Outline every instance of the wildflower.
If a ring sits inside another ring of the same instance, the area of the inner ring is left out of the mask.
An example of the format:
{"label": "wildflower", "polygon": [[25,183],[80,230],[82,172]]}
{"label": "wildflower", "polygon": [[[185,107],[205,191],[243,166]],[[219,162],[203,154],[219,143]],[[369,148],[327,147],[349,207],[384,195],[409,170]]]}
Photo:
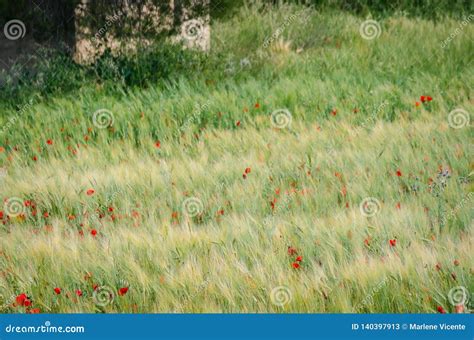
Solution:
{"label": "wildflower", "polygon": [[398,169],[396,172],[397,177],[401,177],[402,176],[402,172]]}
{"label": "wildflower", "polygon": [[258,103],[259,102],[255,103],[254,107],[257,109],[260,108],[260,104]]}
{"label": "wildflower", "polygon": [[239,127],[241,124],[240,120],[236,122],[236,126]]}
{"label": "wildflower", "polygon": [[441,269],[441,265],[442,264],[438,263],[435,265],[435,269],[438,271],[442,270]]}
{"label": "wildflower", "polygon": [[20,294],[16,297],[15,302],[16,300],[16,305],[23,306],[25,306],[25,301],[28,301],[28,298],[26,294],[25,293],[21,293],[23,294]]}
{"label": "wildflower", "polygon": [[446,312],[442,306],[438,306],[437,309],[438,312],[442,314],[445,314]]}
{"label": "wildflower", "polygon": [[92,229],[91,231],[91,235],[95,237],[97,234],[97,230],[96,229]]}
{"label": "wildflower", "polygon": [[427,102],[432,101],[432,97],[430,96],[420,96],[420,99],[422,103],[423,103]]}
{"label": "wildflower", "polygon": [[251,172],[251,168],[249,167],[248,166],[245,170],[245,174],[249,174]]}
{"label": "wildflower", "polygon": [[56,287],[55,289],[54,287],[54,291],[57,295],[61,294],[61,288]]}
{"label": "wildflower", "polygon": [[83,293],[80,289],[77,289],[75,293],[77,293],[75,294],[80,297],[84,294]]}
{"label": "wildflower", "polygon": [[303,259],[303,257],[301,256],[296,256],[298,257],[294,260],[297,262],[301,262]]}
{"label": "wildflower", "polygon": [[415,105],[417,107],[419,107],[421,105],[420,102],[416,102]]}
{"label": "wildflower", "polygon": [[396,245],[397,240],[395,239],[391,239],[390,238],[389,243],[391,247],[395,247]]}
{"label": "wildflower", "polygon": [[121,296],[123,296],[128,292],[129,288],[127,287],[123,287],[118,290],[118,294]]}
{"label": "wildflower", "polygon": [[43,215],[46,219],[47,218],[49,217],[49,213],[48,212],[44,212]]}
{"label": "wildflower", "polygon": [[69,221],[70,220],[74,220],[76,218],[75,215],[72,214],[68,216]]}
{"label": "wildflower", "polygon": [[52,145],[53,143],[54,142],[50,139],[48,139],[46,143],[49,145]]}
{"label": "wildflower", "polygon": [[161,143],[159,140],[155,142],[155,147],[160,148],[161,147]]}
{"label": "wildflower", "polygon": [[29,314],[39,314],[41,312],[39,308],[34,308],[29,310],[26,312]]}
{"label": "wildflower", "polygon": [[242,175],[243,179],[246,179],[247,177],[247,175],[245,173]]}
{"label": "wildflower", "polygon": [[459,266],[460,265],[460,261],[456,259],[455,259],[453,263],[454,263],[455,266]]}
{"label": "wildflower", "polygon": [[89,196],[93,195],[95,192],[95,190],[94,189],[91,189],[87,190],[86,194]]}
{"label": "wildflower", "polygon": [[334,108],[331,112],[332,115],[335,116],[336,116],[337,112],[336,108],[335,110]]}
{"label": "wildflower", "polygon": [[297,262],[293,262],[292,265],[292,266],[294,269],[298,269],[300,266],[301,265]]}
{"label": "wildflower", "polygon": [[401,209],[401,204],[399,201],[396,205],[397,210],[398,209]]}

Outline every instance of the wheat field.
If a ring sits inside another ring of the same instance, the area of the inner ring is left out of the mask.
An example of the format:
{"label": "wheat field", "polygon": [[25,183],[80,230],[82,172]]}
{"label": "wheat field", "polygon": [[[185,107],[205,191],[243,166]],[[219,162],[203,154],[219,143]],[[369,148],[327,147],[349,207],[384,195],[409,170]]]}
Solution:
{"label": "wheat field", "polygon": [[[98,84],[86,84],[77,93],[45,99],[33,97],[18,109],[4,108],[1,114],[0,165],[2,206],[0,216],[0,301],[2,313],[83,313],[244,312],[301,313],[373,313],[468,312],[470,292],[474,290],[472,199],[472,132],[469,120],[473,107],[472,26],[449,18],[436,22],[396,15],[379,20],[379,36],[366,40],[360,30],[363,19],[346,13],[325,11],[290,4],[267,8],[258,5],[242,8],[234,19],[214,21],[212,56],[221,60],[215,70],[179,78],[166,86],[132,90],[120,96],[110,94]],[[462,30],[446,44],[446,39],[460,26]],[[281,33],[273,40],[275,30]]]}

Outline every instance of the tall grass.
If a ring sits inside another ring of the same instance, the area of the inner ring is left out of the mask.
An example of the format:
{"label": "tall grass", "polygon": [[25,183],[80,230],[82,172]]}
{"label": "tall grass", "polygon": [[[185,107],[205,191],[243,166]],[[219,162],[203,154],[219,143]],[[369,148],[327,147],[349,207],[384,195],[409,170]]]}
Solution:
{"label": "tall grass", "polygon": [[[131,68],[129,87],[112,86],[113,76],[97,71],[104,81],[88,83],[85,76],[71,93],[49,94],[47,98],[25,96],[21,110],[2,108],[1,138],[2,194],[5,203],[0,231],[0,292],[3,311],[14,313],[38,308],[43,312],[434,312],[440,307],[454,312],[448,293],[459,285],[472,292],[472,197],[470,127],[456,129],[448,124],[448,113],[457,108],[472,112],[472,72],[468,60],[472,46],[473,26],[467,24],[445,49],[440,45],[460,24],[452,18],[438,22],[395,15],[380,20],[382,32],[378,39],[364,40],[358,31],[362,18],[336,11],[321,11],[293,4],[271,7],[260,4],[240,8],[234,18],[215,21],[212,51],[206,56],[185,55],[199,71],[179,70],[163,82],[135,83],[139,69]],[[109,110],[114,124],[103,128],[92,118],[99,108]],[[271,119],[272,113],[284,109],[291,114],[291,123],[283,126]],[[7,209],[15,197],[20,199],[22,214],[8,218]],[[34,304],[30,307],[13,306],[16,295],[26,293]],[[374,215],[363,202],[372,196],[376,203]],[[279,27],[282,34],[265,48],[265,43]],[[433,100],[420,103],[420,96],[430,96]],[[129,287],[127,294],[117,294],[123,287]]]}

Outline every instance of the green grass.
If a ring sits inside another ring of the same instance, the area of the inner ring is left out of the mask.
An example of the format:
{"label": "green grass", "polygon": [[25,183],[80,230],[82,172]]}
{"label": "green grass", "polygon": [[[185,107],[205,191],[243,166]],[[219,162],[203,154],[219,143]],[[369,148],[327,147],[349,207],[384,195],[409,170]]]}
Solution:
{"label": "green grass", "polygon": [[[449,312],[455,311],[448,299],[449,291],[458,285],[473,291],[470,126],[454,129],[447,123],[450,111],[459,108],[472,113],[472,24],[467,24],[445,49],[442,42],[458,28],[461,22],[446,17],[441,22],[394,14],[379,20],[382,32],[374,41],[363,39],[358,30],[364,19],[340,11],[320,11],[295,5],[282,5],[274,8],[253,5],[241,8],[234,17],[216,21],[213,25],[212,49],[208,56],[174,50],[173,55],[160,51],[163,64],[178,58],[190,63],[189,69],[169,68],[151,82],[146,73],[157,63],[156,59],[143,66],[143,77],[136,77],[140,63],[121,62],[109,57],[124,72],[120,78],[127,86],[89,70],[71,71],[74,76],[84,71],[76,86],[66,92],[44,91],[43,85],[27,94],[20,89],[23,106],[31,99],[32,103],[19,112],[4,104],[0,145],[0,163],[8,173],[2,178],[2,198],[7,200],[0,229],[0,293],[4,312],[24,312],[24,307],[11,306],[15,296],[25,292],[42,312],[435,312],[440,305]],[[36,207],[21,207],[25,214],[7,219],[8,206],[13,197],[32,201]],[[113,115],[113,126],[101,129],[93,121],[94,111],[107,108]],[[285,108],[291,114],[291,124],[279,130],[271,120],[272,112]],[[361,202],[368,197],[375,197],[379,206],[375,215],[368,217],[361,212]],[[281,307],[272,292],[282,291],[292,298]],[[198,202],[198,214],[187,211],[185,202],[192,197]],[[289,245],[303,257],[300,268],[294,269],[295,255],[288,254]],[[283,34],[267,48],[263,44],[280,27]],[[115,293],[111,302],[108,294],[97,296],[93,284]],[[122,76],[130,69],[136,78],[128,83]],[[117,294],[119,287],[131,287],[124,297]],[[434,100],[416,105],[422,94]],[[450,177],[437,174],[447,169]],[[82,290],[83,296],[76,296],[75,291]],[[59,296],[52,289],[62,288]]]}

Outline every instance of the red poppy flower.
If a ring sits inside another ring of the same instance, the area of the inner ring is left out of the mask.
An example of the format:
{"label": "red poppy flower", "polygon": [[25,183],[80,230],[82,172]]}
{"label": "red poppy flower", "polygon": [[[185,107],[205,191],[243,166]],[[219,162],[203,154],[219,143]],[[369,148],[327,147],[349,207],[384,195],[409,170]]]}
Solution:
{"label": "red poppy flower", "polygon": [[25,305],[25,301],[28,301],[28,298],[26,294],[25,293],[21,293],[23,294],[20,294],[16,297],[15,302],[16,300],[16,305],[23,306]]}
{"label": "red poppy flower", "polygon": [[97,234],[97,230],[96,229],[92,229],[91,231],[91,235],[95,237]]}
{"label": "red poppy flower", "polygon": [[442,306],[438,306],[437,309],[438,312],[442,314],[445,314],[446,312]]}
{"label": "red poppy flower", "polygon": [[86,194],[90,196],[94,194],[95,192],[95,190],[94,189],[91,189],[87,190]]}
{"label": "red poppy flower", "polygon": [[298,256],[295,261],[300,262],[304,259],[303,258],[302,256]]}
{"label": "red poppy flower", "polygon": [[395,239],[391,239],[389,240],[390,246],[395,247],[396,245],[397,240]]}
{"label": "red poppy flower", "polygon": [[397,210],[398,209],[401,209],[401,204],[399,201],[396,205]]}
{"label": "red poppy flower", "polygon": [[4,214],[3,211],[0,211],[0,219],[3,219],[4,218]]}
{"label": "red poppy flower", "polygon": [[331,112],[332,115],[335,116],[336,116],[337,112],[336,108],[335,110],[334,108]]}
{"label": "red poppy flower", "polygon": [[293,262],[292,265],[293,268],[298,269],[300,266],[301,265],[297,262]]}
{"label": "red poppy flower", "polygon": [[56,287],[55,289],[54,287],[54,291],[58,296],[61,292],[61,288]]}
{"label": "red poppy flower", "polygon": [[118,290],[118,294],[121,296],[123,296],[128,292],[129,288],[127,287],[123,287]]}
{"label": "red poppy flower", "polygon": [[239,127],[241,124],[240,120],[236,122],[236,126]]}
{"label": "red poppy flower", "polygon": [[114,210],[114,208],[112,207],[108,207],[108,211],[111,212],[115,211]]}
{"label": "red poppy flower", "polygon": [[0,153],[2,153],[6,150],[5,149],[4,147],[0,147]]}
{"label": "red poppy flower", "polygon": [[68,218],[70,220],[74,220],[76,218],[75,215],[69,215]]}
{"label": "red poppy flower", "polygon": [[243,179],[246,179],[247,177],[247,175],[245,173],[242,175]]}
{"label": "red poppy flower", "polygon": [[260,104],[258,103],[259,102],[255,103],[254,107],[257,109],[260,108]]}
{"label": "red poppy flower", "polygon": [[79,289],[77,290],[75,291],[77,292],[75,292],[77,296],[81,297],[83,294],[81,290]]}
{"label": "red poppy flower", "polygon": [[93,286],[92,286],[94,291],[96,291],[98,289],[99,285],[97,284],[93,284]]}
{"label": "red poppy flower", "polygon": [[32,303],[31,302],[29,299],[25,299],[27,300],[24,300],[23,306],[27,307],[31,306]]}
{"label": "red poppy flower", "polygon": [[41,313],[41,312],[39,308],[35,308],[28,310],[27,313],[30,314],[37,314]]}
{"label": "red poppy flower", "polygon": [[160,141],[156,141],[155,143],[155,147],[160,148],[161,146],[161,142]]}
{"label": "red poppy flower", "polygon": [[49,213],[48,212],[44,212],[43,215],[46,219],[47,218],[49,217]]}
{"label": "red poppy flower", "polygon": [[290,246],[288,246],[288,251],[287,249],[288,255],[292,256],[296,254],[297,254],[297,250],[294,248]]}
{"label": "red poppy flower", "polygon": [[251,168],[249,167],[248,166],[245,170],[245,174],[249,174],[251,172]]}
{"label": "red poppy flower", "polygon": [[417,107],[419,107],[421,105],[420,102],[416,102],[415,105]]}
{"label": "red poppy flower", "polygon": [[37,156],[33,156],[32,159],[32,160],[36,162],[38,160]]}
{"label": "red poppy flower", "polygon": [[399,177],[403,176],[402,175],[402,173],[399,169],[396,171],[396,175]]}
{"label": "red poppy flower", "polygon": [[431,101],[432,101],[432,97],[431,96],[427,96],[426,98],[428,102]]}
{"label": "red poppy flower", "polygon": [[364,240],[364,244],[367,246],[369,246],[370,242],[370,240],[371,239],[367,238]]}
{"label": "red poppy flower", "polygon": [[54,142],[50,139],[48,139],[47,142],[48,145],[52,145],[53,143]]}

